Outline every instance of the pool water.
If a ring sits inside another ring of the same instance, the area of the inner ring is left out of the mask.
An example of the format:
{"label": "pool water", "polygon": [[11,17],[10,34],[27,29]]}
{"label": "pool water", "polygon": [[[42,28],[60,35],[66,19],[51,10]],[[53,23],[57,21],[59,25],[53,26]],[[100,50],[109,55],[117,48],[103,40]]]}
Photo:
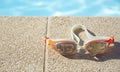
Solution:
{"label": "pool water", "polygon": [[120,16],[120,0],[1,0],[0,3],[1,3],[0,6],[0,16]]}

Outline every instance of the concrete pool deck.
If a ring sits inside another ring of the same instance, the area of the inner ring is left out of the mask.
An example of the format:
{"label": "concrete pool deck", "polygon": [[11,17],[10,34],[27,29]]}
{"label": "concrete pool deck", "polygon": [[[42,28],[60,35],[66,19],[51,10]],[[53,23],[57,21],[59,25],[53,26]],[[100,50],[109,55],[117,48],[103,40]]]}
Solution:
{"label": "concrete pool deck", "polygon": [[[120,17],[0,17],[0,72],[120,72]],[[92,57],[84,55],[77,55],[70,58],[65,57],[55,52],[54,50],[50,49],[48,45],[44,47],[43,40],[45,36],[49,36],[51,38],[71,38],[70,31],[71,27],[76,24],[82,24],[86,26],[87,28],[88,29],[96,35],[100,35],[101,36],[105,35],[107,36],[111,36],[111,35],[115,37],[115,46],[111,53],[109,53],[104,56],[100,58],[100,61],[95,61]]]}

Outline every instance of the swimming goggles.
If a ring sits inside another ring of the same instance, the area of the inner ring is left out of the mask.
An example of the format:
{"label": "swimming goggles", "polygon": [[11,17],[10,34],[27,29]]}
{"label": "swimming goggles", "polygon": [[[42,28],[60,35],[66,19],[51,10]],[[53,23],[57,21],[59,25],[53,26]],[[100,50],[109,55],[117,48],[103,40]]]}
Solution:
{"label": "swimming goggles", "polygon": [[[111,46],[113,46],[114,41],[114,37],[110,36],[112,37],[99,36],[95,36],[90,33],[86,28],[85,26],[78,24],[80,25],[74,25],[71,30],[71,33],[72,39],[50,39],[49,37],[45,37],[44,41],[45,43],[46,44],[47,44],[53,49],[62,55],[64,55],[64,56],[76,54],[80,49],[83,49],[90,54],[90,55],[95,56],[99,54],[103,54],[107,52],[109,48],[110,50]],[[77,47],[79,46],[80,48]]]}

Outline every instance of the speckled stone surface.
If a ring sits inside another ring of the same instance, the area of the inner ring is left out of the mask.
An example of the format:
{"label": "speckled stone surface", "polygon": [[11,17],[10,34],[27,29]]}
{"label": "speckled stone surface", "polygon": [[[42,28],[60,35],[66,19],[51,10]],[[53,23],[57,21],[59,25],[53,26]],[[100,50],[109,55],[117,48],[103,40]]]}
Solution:
{"label": "speckled stone surface", "polygon": [[44,50],[43,39],[46,33],[47,17],[0,17],[0,72],[43,72],[44,62]]}
{"label": "speckled stone surface", "polygon": [[46,49],[46,53],[45,70],[47,72],[120,72],[120,39],[120,17],[50,17],[48,20],[48,30],[47,35],[51,38],[71,38],[70,31],[71,27],[76,24],[82,24],[86,26],[88,30],[89,30],[96,35],[104,36],[111,36],[111,35],[115,37],[115,47],[112,51],[112,52],[107,54],[104,56],[100,58],[100,61],[96,61],[91,57],[87,55],[75,55],[69,58],[70,57],[65,57],[59,54],[53,50],[47,45]]}
{"label": "speckled stone surface", "polygon": [[[0,17],[0,72],[120,72],[120,17]],[[86,26],[88,30],[89,30],[96,35],[104,36],[102,35],[109,36],[114,36],[115,38],[115,46],[111,53],[106,54],[105,56],[101,57],[99,61],[94,60],[93,58],[88,55],[80,54],[75,55],[70,57],[65,57],[56,52],[49,47],[48,45],[44,46],[43,41],[43,40],[46,35],[54,39],[61,38],[65,38],[71,39],[71,36],[70,31],[72,26],[76,24],[82,24]]]}

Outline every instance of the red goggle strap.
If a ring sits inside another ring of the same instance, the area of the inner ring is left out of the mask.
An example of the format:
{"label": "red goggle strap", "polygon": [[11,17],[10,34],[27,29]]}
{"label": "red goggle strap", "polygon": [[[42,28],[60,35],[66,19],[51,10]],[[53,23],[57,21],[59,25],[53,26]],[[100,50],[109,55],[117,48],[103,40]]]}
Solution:
{"label": "red goggle strap", "polygon": [[109,47],[111,43],[114,43],[114,37],[112,36],[107,40],[105,41],[108,42],[108,45]]}
{"label": "red goggle strap", "polygon": [[109,38],[106,42],[113,43],[114,41],[114,37],[113,36]]}
{"label": "red goggle strap", "polygon": [[45,37],[44,42],[45,45],[46,43],[49,38],[50,37]]}

